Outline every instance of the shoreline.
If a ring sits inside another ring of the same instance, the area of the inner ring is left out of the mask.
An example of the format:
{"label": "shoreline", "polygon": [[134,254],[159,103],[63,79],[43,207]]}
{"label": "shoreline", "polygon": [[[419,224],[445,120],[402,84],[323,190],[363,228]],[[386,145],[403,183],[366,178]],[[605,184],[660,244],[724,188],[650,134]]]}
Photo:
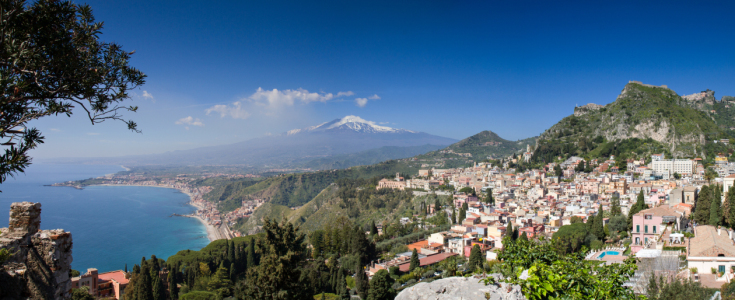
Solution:
{"label": "shoreline", "polygon": [[193,203],[194,199],[193,194],[174,187],[159,186],[149,185],[140,185],[118,184],[97,184],[88,186],[124,186],[147,187],[164,188],[173,189],[185,194],[189,197],[189,201],[185,204],[195,207],[197,209],[190,215],[183,216],[197,219],[204,226],[207,233],[207,237],[210,242],[223,238],[220,233],[220,230],[209,224],[203,219],[196,215],[196,210],[201,208]]}

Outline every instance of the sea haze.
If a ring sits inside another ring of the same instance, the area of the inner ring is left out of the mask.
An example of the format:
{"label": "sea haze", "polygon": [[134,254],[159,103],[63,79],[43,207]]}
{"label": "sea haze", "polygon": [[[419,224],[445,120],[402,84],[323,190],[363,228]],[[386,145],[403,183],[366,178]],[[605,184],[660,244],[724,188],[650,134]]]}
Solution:
{"label": "sea haze", "polygon": [[[144,257],[149,258],[152,254],[164,259],[180,250],[199,250],[208,244],[205,227],[194,218],[169,217],[172,213],[185,214],[193,212],[195,208],[186,204],[189,200],[188,196],[174,189],[150,187],[112,186],[94,186],[79,190],[68,187],[52,187],[44,186],[52,183],[96,177],[123,170],[120,166],[100,165],[74,165],[34,164],[26,172],[8,180],[0,186],[0,215],[9,216],[10,203],[25,201],[42,203],[41,229],[54,229],[61,228],[73,234],[73,259],[72,268],[83,273],[89,268],[96,268],[101,272],[123,269],[126,263],[129,270]],[[0,227],[7,227],[7,223],[0,223]]]}

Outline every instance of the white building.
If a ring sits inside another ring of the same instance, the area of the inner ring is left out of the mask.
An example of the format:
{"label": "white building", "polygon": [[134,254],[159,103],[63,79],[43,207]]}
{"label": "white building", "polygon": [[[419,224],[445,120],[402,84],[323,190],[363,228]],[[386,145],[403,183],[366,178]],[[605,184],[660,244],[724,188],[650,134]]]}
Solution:
{"label": "white building", "polygon": [[691,176],[695,170],[696,166],[693,160],[687,159],[670,159],[666,160],[656,160],[652,162],[652,170],[656,176],[663,176],[664,179],[668,179],[670,177],[675,173],[682,175]]}

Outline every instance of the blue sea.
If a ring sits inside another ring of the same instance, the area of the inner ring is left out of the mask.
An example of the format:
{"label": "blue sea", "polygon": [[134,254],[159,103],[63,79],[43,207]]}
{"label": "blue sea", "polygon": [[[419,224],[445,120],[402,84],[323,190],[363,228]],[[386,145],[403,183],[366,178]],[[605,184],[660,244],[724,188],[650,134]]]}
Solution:
{"label": "blue sea", "polygon": [[92,186],[79,190],[69,187],[50,187],[44,185],[105,175],[123,170],[121,166],[90,165],[33,164],[26,171],[0,185],[0,227],[7,227],[6,218],[1,218],[3,214],[9,217],[9,209],[12,202],[30,201],[42,203],[41,229],[55,229],[60,228],[72,233],[73,241],[73,259],[72,268],[83,273],[89,268],[96,268],[101,272],[123,269],[127,263],[128,269],[140,263],[142,256],[148,258],[152,255],[165,259],[183,249],[199,250],[208,244],[206,228],[195,218],[169,217],[172,213],[185,214],[192,213],[196,208],[186,204],[189,200],[188,196],[174,189],[151,187],[113,186]]}

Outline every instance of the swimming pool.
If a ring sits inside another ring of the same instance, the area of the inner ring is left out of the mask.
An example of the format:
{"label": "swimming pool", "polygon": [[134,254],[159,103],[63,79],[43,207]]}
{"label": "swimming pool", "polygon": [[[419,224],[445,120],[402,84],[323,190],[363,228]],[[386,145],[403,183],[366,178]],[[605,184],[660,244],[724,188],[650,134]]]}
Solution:
{"label": "swimming pool", "polygon": [[616,251],[603,251],[598,257],[598,259],[602,259],[604,256],[609,255],[620,255],[620,252]]}

